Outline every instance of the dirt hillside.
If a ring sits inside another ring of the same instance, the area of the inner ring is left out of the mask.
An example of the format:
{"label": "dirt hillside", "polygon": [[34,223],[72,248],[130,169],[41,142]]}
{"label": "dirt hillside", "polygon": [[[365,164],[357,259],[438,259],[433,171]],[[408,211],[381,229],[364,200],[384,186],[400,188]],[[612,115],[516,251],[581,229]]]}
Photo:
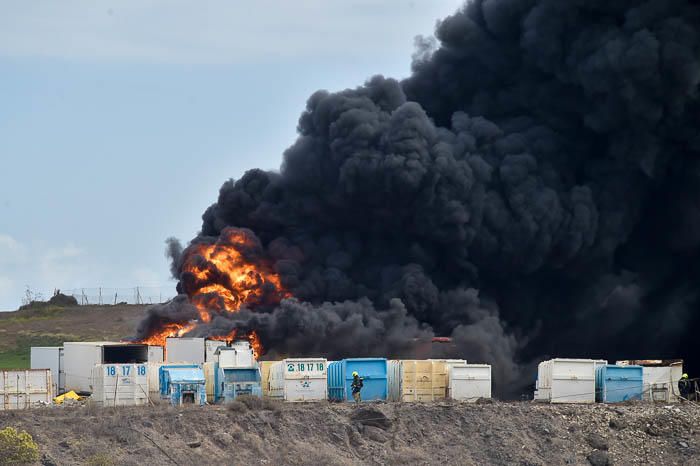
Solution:
{"label": "dirt hillside", "polygon": [[65,341],[116,340],[133,334],[137,324],[145,313],[146,305],[88,305],[63,307],[48,306],[11,312],[0,312],[0,368],[29,368],[29,354],[31,346],[60,346]]}
{"label": "dirt hillside", "polygon": [[674,406],[635,404],[613,406],[599,405],[541,405],[528,402],[475,404],[438,403],[433,404],[375,403],[356,408],[349,404],[312,403],[284,404],[267,400],[246,400],[229,406],[192,407],[180,409],[165,406],[98,410],[90,407],[49,408],[29,411],[0,413],[0,428],[9,425],[28,430],[40,445],[43,465],[83,465],[258,464],[369,465],[428,464],[511,465],[700,464],[700,407],[685,405]]}

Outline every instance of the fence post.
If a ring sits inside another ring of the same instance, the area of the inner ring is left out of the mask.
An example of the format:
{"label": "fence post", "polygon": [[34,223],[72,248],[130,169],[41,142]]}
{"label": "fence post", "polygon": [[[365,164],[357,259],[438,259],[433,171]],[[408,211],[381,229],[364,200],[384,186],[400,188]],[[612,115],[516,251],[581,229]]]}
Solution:
{"label": "fence post", "polygon": [[98,289],[98,297],[99,295],[98,301],[99,305],[101,305],[103,304],[101,288],[100,286]]}

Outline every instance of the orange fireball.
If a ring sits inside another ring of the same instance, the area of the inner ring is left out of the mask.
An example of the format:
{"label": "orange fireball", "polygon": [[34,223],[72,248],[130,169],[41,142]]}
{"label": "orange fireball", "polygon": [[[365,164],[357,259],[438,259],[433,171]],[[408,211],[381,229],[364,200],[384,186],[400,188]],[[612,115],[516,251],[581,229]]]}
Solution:
{"label": "orange fireball", "polygon": [[[291,295],[282,287],[279,275],[275,273],[270,263],[264,256],[262,247],[253,233],[248,230],[233,228],[225,228],[214,243],[191,244],[185,251],[181,272],[181,287],[199,313],[199,319],[193,322],[179,323],[168,323],[142,341],[148,344],[164,344],[167,336],[183,336],[201,323],[209,323],[215,315],[238,312],[243,306],[253,309],[259,306],[269,306],[278,304],[280,300]],[[244,336],[250,339],[256,358],[262,354],[263,348],[258,336],[254,331]],[[223,336],[208,336],[208,338],[230,342],[237,336],[235,330]]]}

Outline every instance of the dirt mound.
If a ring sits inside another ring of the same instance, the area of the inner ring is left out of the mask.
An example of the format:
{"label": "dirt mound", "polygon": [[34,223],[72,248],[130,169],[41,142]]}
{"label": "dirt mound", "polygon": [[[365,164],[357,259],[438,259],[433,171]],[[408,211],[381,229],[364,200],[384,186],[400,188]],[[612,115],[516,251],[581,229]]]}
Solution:
{"label": "dirt mound", "polygon": [[[667,407],[639,404],[616,407],[601,405],[577,406],[557,406],[528,403],[456,404],[369,403],[360,407],[349,404],[329,403],[285,404],[271,401],[256,403],[243,400],[235,410],[225,406],[193,407],[178,409],[167,406],[97,410],[89,407],[53,408],[20,412],[0,412],[0,426],[15,426],[31,433],[40,446],[44,464],[76,465],[81,464],[159,465],[186,464],[298,464],[348,465],[353,464],[393,465],[404,464],[512,464],[527,465],[572,464],[700,464],[700,435],[697,427],[700,420],[700,407],[685,405]],[[609,426],[612,420],[625,420],[625,427],[620,429]]]}

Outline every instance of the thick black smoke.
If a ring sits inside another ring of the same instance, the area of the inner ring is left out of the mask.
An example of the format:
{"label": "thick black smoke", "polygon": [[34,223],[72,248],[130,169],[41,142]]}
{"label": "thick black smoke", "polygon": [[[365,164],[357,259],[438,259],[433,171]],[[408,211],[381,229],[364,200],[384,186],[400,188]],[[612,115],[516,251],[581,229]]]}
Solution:
{"label": "thick black smoke", "polygon": [[259,329],[264,343],[274,351],[309,354],[321,352],[337,357],[401,351],[409,340],[431,334],[453,337],[463,358],[493,364],[502,392],[514,393],[515,383],[535,376],[519,374],[523,367],[541,355],[618,358],[690,357],[694,334],[699,330],[698,295],[700,235],[700,6],[685,0],[475,0],[437,25],[436,40],[418,38],[412,76],[402,82],[377,76],[358,88],[335,93],[320,91],[310,97],[298,125],[299,138],[285,153],[280,173],[255,170],[223,184],[217,202],[205,211],[199,240],[217,236],[228,226],[249,228],[257,235],[295,298],[268,312],[245,311],[218,325]]}

